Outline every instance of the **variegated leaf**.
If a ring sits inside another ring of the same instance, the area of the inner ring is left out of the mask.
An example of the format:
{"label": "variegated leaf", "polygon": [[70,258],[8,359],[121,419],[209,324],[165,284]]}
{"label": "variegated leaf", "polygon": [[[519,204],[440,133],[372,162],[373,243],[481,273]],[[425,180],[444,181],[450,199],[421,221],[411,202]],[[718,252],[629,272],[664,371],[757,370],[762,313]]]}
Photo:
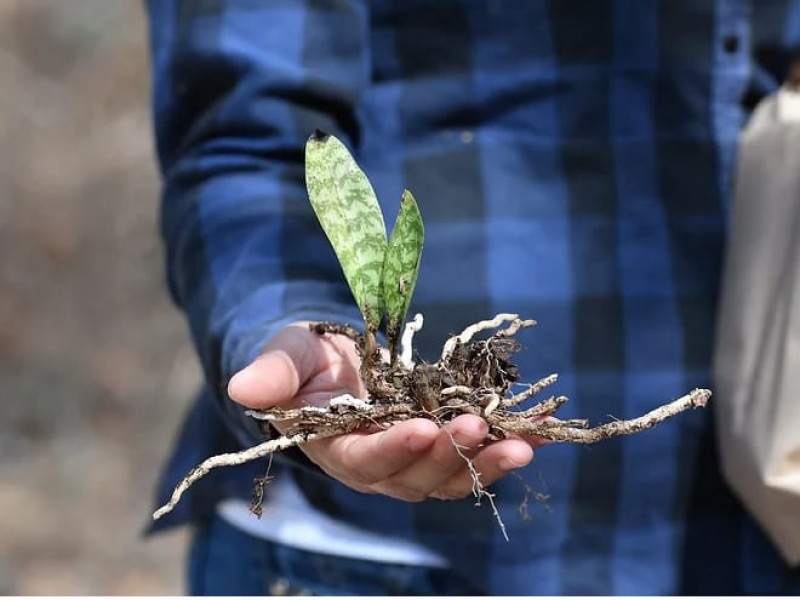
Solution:
{"label": "variegated leaf", "polygon": [[317,217],[337,256],[347,281],[369,329],[376,331],[384,312],[381,289],[381,276],[387,244],[386,230],[382,214],[372,186],[347,149],[337,138],[317,130],[309,139],[306,145],[306,182],[310,200]]}
{"label": "variegated leaf", "polygon": [[412,193],[405,189],[402,196],[401,205],[388,245],[384,261],[382,279],[383,296],[388,317],[387,322],[387,331],[392,357],[396,356],[396,347],[416,283],[419,270],[421,254],[424,242],[424,229],[422,219],[417,205]]}

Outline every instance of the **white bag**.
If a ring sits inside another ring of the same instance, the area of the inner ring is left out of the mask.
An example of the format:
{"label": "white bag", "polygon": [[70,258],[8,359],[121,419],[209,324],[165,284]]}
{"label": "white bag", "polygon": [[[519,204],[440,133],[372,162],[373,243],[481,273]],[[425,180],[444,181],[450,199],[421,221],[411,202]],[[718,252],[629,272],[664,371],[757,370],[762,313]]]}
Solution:
{"label": "white bag", "polygon": [[730,233],[726,256],[714,362],[715,407],[722,466],[727,481],[791,565],[800,565],[800,92],[785,87],[759,104],[740,138]]}

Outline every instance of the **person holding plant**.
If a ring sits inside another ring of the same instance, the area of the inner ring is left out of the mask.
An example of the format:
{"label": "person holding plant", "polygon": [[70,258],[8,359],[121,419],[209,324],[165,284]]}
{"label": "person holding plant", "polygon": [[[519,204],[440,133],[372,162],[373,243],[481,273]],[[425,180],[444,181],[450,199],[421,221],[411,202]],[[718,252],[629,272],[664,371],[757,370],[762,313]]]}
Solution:
{"label": "person holding plant", "polygon": [[[707,384],[730,169],[746,100],[769,91],[800,34],[800,2],[769,2],[741,11],[736,3],[656,2],[601,3],[432,0],[409,2],[186,2],[149,0],[156,132],[164,186],[162,223],[172,295],[187,314],[207,384],[189,416],[159,491],[160,502],[189,468],[212,454],[257,444],[265,433],[244,410],[324,403],[340,393],[363,394],[359,359],[350,339],[308,331],[307,322],[359,323],[359,311],[310,206],[304,182],[303,146],[318,128],[343,139],[369,177],[386,214],[396,211],[403,188],[413,190],[426,224],[426,245],[410,313],[423,313],[426,327],[417,335],[418,360],[433,361],[450,333],[499,311],[536,318],[540,325],[520,338],[528,349],[518,356],[523,381],[559,372],[558,392],[571,397],[560,417],[634,417],[689,388]],[[717,468],[710,411],[695,411],[638,436],[584,448],[556,444],[540,450],[536,439],[510,439],[484,445],[487,425],[476,415],[463,415],[442,429],[425,420],[411,420],[383,431],[342,435],[276,456],[264,492],[262,520],[245,514],[254,479],[267,471],[265,463],[215,472],[190,491],[185,502],[158,524],[196,523],[189,582],[193,593],[508,594],[760,594],[785,592],[792,573],[723,485]],[[472,479],[460,452],[471,456],[484,484],[490,485],[510,539],[505,540],[490,510],[473,506]]]}

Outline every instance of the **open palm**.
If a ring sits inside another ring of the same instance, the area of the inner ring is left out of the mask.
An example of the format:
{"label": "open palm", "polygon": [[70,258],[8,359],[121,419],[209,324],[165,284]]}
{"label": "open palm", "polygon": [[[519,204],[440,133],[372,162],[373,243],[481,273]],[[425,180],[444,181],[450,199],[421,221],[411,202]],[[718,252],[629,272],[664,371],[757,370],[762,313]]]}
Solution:
{"label": "open palm", "polygon": [[[358,432],[315,441],[301,447],[308,457],[329,475],[355,490],[366,493],[380,493],[391,497],[414,502],[429,498],[454,499],[465,497],[473,491],[473,480],[464,459],[454,445],[458,445],[461,453],[472,458],[483,485],[487,486],[511,471],[529,463],[533,457],[533,449],[540,444],[532,440],[508,439],[482,446],[488,428],[482,418],[472,415],[461,415],[442,428],[427,419],[412,419],[377,432]],[[284,408],[313,405],[326,405],[330,399],[344,393],[364,397],[365,391],[359,376],[360,360],[351,339],[339,335],[319,335],[309,330],[308,323],[299,322],[287,327],[274,337],[257,360],[231,378],[228,391],[233,400],[249,408],[260,410],[276,406]]]}

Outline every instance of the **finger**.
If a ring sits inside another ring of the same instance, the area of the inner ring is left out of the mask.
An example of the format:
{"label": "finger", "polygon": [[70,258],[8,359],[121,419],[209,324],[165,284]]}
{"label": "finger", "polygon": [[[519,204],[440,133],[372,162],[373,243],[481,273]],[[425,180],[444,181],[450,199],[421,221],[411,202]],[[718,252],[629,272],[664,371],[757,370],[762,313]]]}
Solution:
{"label": "finger", "polygon": [[[482,486],[488,487],[514,470],[525,466],[530,463],[533,458],[533,448],[524,441],[517,439],[508,439],[490,445],[478,451],[472,461],[474,469]],[[473,492],[474,480],[474,474],[466,465],[437,489],[431,496],[441,499],[457,499],[465,497]]]}
{"label": "finger", "polygon": [[431,447],[439,434],[439,428],[431,421],[424,419],[411,419],[380,432],[366,435],[353,434],[340,436],[308,445],[308,452],[312,459],[319,456],[324,465],[337,479],[350,480],[361,485],[371,485],[384,480],[419,460]]}
{"label": "finger", "polygon": [[228,394],[235,401],[251,408],[262,409],[285,403],[296,395],[304,382],[314,375],[325,356],[325,349],[316,335],[304,328],[291,326],[278,333],[255,361],[232,377],[228,386]]}
{"label": "finger", "polygon": [[473,415],[461,415],[440,430],[429,452],[403,470],[395,474],[380,485],[381,493],[411,501],[420,501],[428,497],[430,493],[448,480],[464,466],[464,456],[470,456],[485,438],[488,428],[484,420]]}

